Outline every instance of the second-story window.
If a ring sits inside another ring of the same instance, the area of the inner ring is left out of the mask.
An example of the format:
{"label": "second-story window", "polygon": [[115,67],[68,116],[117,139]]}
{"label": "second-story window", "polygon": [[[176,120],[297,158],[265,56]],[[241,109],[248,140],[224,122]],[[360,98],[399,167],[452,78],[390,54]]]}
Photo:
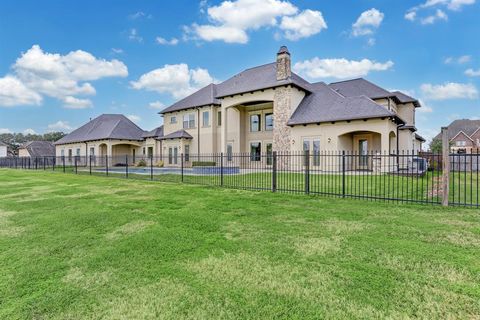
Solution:
{"label": "second-story window", "polygon": [[177,119],[176,116],[172,116],[171,118],[170,116],[170,124],[176,124],[177,123]]}
{"label": "second-story window", "polygon": [[272,131],[273,129],[273,115],[272,113],[269,113],[265,114],[265,130],[268,131]]}
{"label": "second-story window", "polygon": [[250,116],[250,131],[252,132],[256,132],[260,131],[261,126],[260,125],[261,121],[261,117],[260,114],[253,114],[251,115]]}
{"label": "second-story window", "polygon": [[221,111],[218,111],[217,114],[217,125],[220,126],[222,125],[222,120],[221,115],[222,117]]}
{"label": "second-story window", "polygon": [[209,118],[210,112],[208,111],[204,111],[202,114],[203,123],[202,123],[204,127],[208,127],[210,124]]}
{"label": "second-story window", "polygon": [[183,117],[183,128],[185,129],[194,128],[195,126],[195,114],[193,113],[189,113],[191,114],[185,114]]}

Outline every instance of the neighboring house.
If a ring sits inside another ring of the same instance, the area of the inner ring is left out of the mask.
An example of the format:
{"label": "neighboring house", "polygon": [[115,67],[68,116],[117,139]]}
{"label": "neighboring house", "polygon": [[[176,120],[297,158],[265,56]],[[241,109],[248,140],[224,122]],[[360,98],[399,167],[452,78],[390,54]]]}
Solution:
{"label": "neighboring house", "polygon": [[[363,154],[374,152],[383,152],[396,153],[400,151],[420,150],[423,139],[415,134],[415,109],[421,106],[417,100],[398,91],[390,92],[364,79],[355,79],[327,84],[323,82],[310,83],[291,71],[290,53],[286,47],[281,47],[275,62],[248,69],[219,84],[211,84],[172,105],[160,112],[164,119],[164,136],[163,153],[170,155],[196,153],[250,153],[252,161],[260,161],[262,153],[270,154],[274,151],[283,152],[308,150],[312,152],[326,151],[333,152],[347,151]],[[174,161],[175,157],[169,156],[169,162]]]}
{"label": "neighboring house", "polygon": [[8,148],[6,144],[0,141],[0,158],[3,157],[7,157],[8,153]]}
{"label": "neighboring house", "polygon": [[115,161],[121,163],[125,156],[129,156],[133,163],[135,159],[147,154],[157,153],[161,148],[161,140],[163,133],[163,127],[157,128],[149,132],[143,130],[122,114],[103,114],[87,123],[59,140],[55,142],[57,157],[65,157],[66,161],[72,162],[75,157],[95,156],[100,157],[116,157]]}
{"label": "neighboring house", "polygon": [[422,151],[423,149],[423,145],[426,141],[426,139],[416,133],[414,135],[414,150],[418,151]]}
{"label": "neighboring house", "polygon": [[32,141],[24,144],[19,147],[18,152],[18,157],[32,157],[30,158],[39,157],[55,157],[55,147],[53,143],[46,141]]}
{"label": "neighboring house", "polygon": [[[480,149],[480,120],[459,119],[452,122],[448,125],[448,137],[451,147],[451,151],[458,153],[469,153],[473,151],[477,153]],[[441,132],[433,139],[437,139],[441,140]]]}

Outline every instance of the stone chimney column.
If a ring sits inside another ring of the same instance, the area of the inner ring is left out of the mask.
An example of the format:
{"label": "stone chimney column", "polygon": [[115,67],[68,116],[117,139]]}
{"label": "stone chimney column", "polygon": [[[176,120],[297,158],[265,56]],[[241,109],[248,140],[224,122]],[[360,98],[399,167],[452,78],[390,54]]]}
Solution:
{"label": "stone chimney column", "polygon": [[[275,88],[273,108],[274,118],[273,143],[273,150],[280,152],[289,152],[291,149],[291,129],[287,124],[288,121],[292,113],[291,107],[292,101],[292,85],[287,85],[285,86],[280,86]],[[283,81],[289,79],[291,76],[291,65],[290,54],[286,46],[282,46],[277,54],[276,69],[276,75],[277,81]],[[286,165],[282,163],[281,166]]]}
{"label": "stone chimney column", "polygon": [[287,47],[286,46],[282,46],[279,50],[277,54],[276,67],[276,75],[277,81],[285,80],[291,77],[291,63],[290,54]]}

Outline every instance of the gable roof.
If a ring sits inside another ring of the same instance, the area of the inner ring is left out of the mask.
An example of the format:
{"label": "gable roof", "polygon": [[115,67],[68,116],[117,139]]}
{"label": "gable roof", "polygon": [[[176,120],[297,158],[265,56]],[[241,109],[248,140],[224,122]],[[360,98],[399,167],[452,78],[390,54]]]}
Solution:
{"label": "gable roof", "polygon": [[209,105],[220,105],[221,101],[215,98],[216,94],[216,85],[212,83],[206,86],[168,107],[160,112],[160,114],[182,110],[197,107]]}
{"label": "gable roof", "polygon": [[[480,128],[480,120],[460,119],[456,120],[455,120],[448,125],[448,139],[450,140],[457,136],[459,132],[463,131],[466,135],[470,137],[472,135]],[[441,139],[441,133],[440,133],[433,139]]]}
{"label": "gable roof", "polygon": [[284,80],[278,81],[276,73],[276,62],[275,62],[247,69],[239,73],[225,81],[217,85],[217,98],[254,91],[264,89],[291,84],[308,91],[309,83],[305,80],[293,72],[291,73],[291,77]]}
{"label": "gable roof", "polygon": [[415,139],[420,140],[418,141],[426,142],[426,139],[419,135],[420,134],[415,133]]}
{"label": "gable roof", "polygon": [[53,143],[52,142],[44,141],[32,141],[26,143],[19,148],[24,149],[26,149],[31,157],[38,157],[55,156],[55,147]]}
{"label": "gable roof", "polygon": [[6,144],[1,141],[0,142],[0,146],[4,146],[7,147],[7,144]]}
{"label": "gable roof", "polygon": [[393,97],[397,99],[395,95],[388,91],[362,78],[354,79],[331,83],[328,85],[333,89],[341,94],[346,97],[353,97],[357,96],[364,95],[372,99],[376,99],[389,97]]}
{"label": "gable roof", "polygon": [[159,138],[163,137],[164,133],[164,129],[163,125],[161,126],[156,128],[150,131],[143,134],[142,137],[145,138]]}
{"label": "gable roof", "polygon": [[192,139],[193,137],[187,132],[183,129],[176,131],[169,134],[160,138],[159,139],[159,140],[174,139],[182,139],[180,138],[188,139]]}
{"label": "gable roof", "polygon": [[313,92],[305,97],[295,111],[288,122],[288,125],[292,125],[316,123],[336,121],[388,117],[395,117],[395,114],[376,103],[368,97],[363,95],[352,97],[347,97],[343,96],[324,83],[320,82],[311,85],[310,87]]}
{"label": "gable roof", "polygon": [[125,116],[120,114],[102,114],[102,115],[90,121],[54,143],[57,144],[64,144],[107,139],[130,140],[143,141],[142,135],[146,133]]}

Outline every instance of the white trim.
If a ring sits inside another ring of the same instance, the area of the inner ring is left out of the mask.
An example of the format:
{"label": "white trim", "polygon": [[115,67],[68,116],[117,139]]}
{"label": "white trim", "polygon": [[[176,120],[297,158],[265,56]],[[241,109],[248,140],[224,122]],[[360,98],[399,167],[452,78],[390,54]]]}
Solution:
{"label": "white trim", "polygon": [[467,138],[473,142],[473,138],[472,140],[469,135],[468,135],[462,130],[460,130],[454,137],[450,139],[450,141],[454,140],[460,133],[463,133]]}

